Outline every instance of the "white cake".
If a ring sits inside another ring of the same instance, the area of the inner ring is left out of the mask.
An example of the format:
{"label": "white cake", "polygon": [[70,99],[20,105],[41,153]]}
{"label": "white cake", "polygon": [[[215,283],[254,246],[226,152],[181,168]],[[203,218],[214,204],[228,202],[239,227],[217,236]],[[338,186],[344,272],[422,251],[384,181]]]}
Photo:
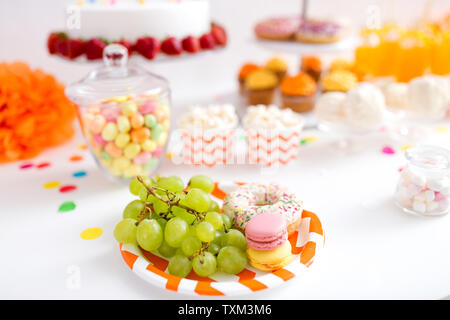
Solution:
{"label": "white cake", "polygon": [[124,39],[133,42],[141,37],[148,36],[163,40],[169,36],[173,36],[180,39],[190,35],[198,37],[208,32],[211,28],[209,0],[149,0],[145,1],[131,0],[104,0],[78,1],[76,5],[69,6],[66,11],[68,32],[69,37],[85,39],[100,38],[110,41],[117,41]]}

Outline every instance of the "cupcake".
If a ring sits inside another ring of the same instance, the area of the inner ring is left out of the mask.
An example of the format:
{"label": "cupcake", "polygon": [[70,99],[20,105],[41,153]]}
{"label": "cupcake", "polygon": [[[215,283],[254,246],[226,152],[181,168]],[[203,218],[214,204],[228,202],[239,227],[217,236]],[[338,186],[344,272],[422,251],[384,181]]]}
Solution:
{"label": "cupcake", "polygon": [[268,105],[272,103],[274,99],[275,89],[279,83],[276,75],[272,72],[268,70],[257,70],[248,75],[245,80],[245,91],[247,96],[248,104],[252,105],[261,104]]}
{"label": "cupcake", "polygon": [[303,56],[301,60],[301,67],[300,71],[303,72],[307,73],[309,75],[317,82],[319,81],[322,71],[322,62],[318,57],[314,56]]}
{"label": "cupcake", "polygon": [[279,81],[281,82],[281,81],[285,76],[287,72],[288,66],[285,60],[282,59],[278,57],[274,57],[266,62],[265,68],[271,71],[277,75]]}
{"label": "cupcake", "polygon": [[336,58],[338,59],[333,60],[330,65],[330,71],[344,70],[351,71],[352,71],[353,67],[353,63],[345,59],[341,58]]}
{"label": "cupcake", "polygon": [[322,77],[321,82],[322,87],[325,92],[335,91],[346,92],[353,88],[357,85],[357,79],[356,75],[349,71],[345,70],[336,70],[329,73]]}
{"label": "cupcake", "polygon": [[289,108],[296,112],[307,112],[312,110],[314,106],[314,97],[317,87],[317,86],[313,78],[307,74],[302,72],[297,75],[292,77],[286,77],[283,81],[281,85],[282,99],[282,104],[284,108]]}
{"label": "cupcake", "polygon": [[239,71],[238,76],[239,88],[240,94],[242,94],[243,96],[245,89],[245,80],[248,75],[257,70],[261,69],[261,67],[253,63],[247,63],[243,65]]}

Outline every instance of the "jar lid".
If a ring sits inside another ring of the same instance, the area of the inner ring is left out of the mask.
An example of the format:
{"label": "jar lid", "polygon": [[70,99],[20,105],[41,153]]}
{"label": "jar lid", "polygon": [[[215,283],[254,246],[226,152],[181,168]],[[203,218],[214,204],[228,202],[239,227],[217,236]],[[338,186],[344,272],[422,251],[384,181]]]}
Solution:
{"label": "jar lid", "polygon": [[81,106],[93,101],[97,101],[114,97],[145,93],[151,93],[158,94],[168,90],[168,82],[164,78],[149,72],[140,66],[132,65],[128,65],[128,49],[120,44],[110,44],[103,50],[103,60],[104,64],[100,67],[92,71],[84,78],[78,82],[70,85],[66,88],[66,95],[73,101]]}
{"label": "jar lid", "polygon": [[412,147],[407,150],[405,154],[406,159],[410,161],[413,165],[427,169],[450,169],[450,150],[444,148],[428,145],[422,146]]}

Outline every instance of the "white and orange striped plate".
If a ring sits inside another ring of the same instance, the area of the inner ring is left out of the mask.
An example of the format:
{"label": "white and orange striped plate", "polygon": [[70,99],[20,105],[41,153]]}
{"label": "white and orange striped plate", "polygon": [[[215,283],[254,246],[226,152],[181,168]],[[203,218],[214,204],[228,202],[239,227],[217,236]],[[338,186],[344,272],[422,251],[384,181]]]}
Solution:
{"label": "white and orange striped plate", "polygon": [[[167,273],[168,260],[155,254],[141,250],[135,246],[129,245],[120,245],[122,257],[131,270],[144,280],[158,287],[185,294],[215,296],[230,296],[250,293],[276,287],[296,277],[302,276],[314,261],[324,244],[324,234],[320,220],[315,213],[303,210],[302,219],[298,229],[289,239],[292,246],[292,252],[295,256],[293,260],[288,266],[272,272],[264,272],[249,266],[237,275],[228,275],[221,273],[217,273],[207,278],[198,276],[192,271],[185,279]],[[220,203],[227,193],[243,183],[217,183],[212,194]]]}

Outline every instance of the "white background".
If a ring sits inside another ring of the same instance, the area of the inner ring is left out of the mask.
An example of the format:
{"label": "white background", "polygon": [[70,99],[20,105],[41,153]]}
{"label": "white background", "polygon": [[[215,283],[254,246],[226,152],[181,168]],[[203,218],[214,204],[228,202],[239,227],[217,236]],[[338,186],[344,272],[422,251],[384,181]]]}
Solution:
{"label": "white background", "polygon": [[[307,209],[316,212],[323,222],[327,243],[319,261],[313,264],[305,277],[291,281],[286,287],[241,297],[245,299],[352,299],[442,298],[450,294],[450,216],[438,218],[418,218],[405,215],[393,205],[392,195],[397,179],[397,170],[404,162],[400,146],[382,134],[362,141],[359,152],[341,153],[333,146],[331,138],[312,130],[303,135],[319,137],[318,141],[302,148],[297,162],[279,169],[275,175],[263,176],[258,168],[247,166],[208,169],[174,165],[167,160],[160,169],[162,175],[179,175],[187,180],[192,174],[205,173],[217,180],[272,181],[291,187],[304,200]],[[122,209],[131,198],[125,187],[112,184],[102,176],[87,153],[75,149],[82,139],[79,135],[64,146],[44,152],[32,162],[52,161],[52,166],[48,169],[19,171],[20,162],[0,166],[0,239],[2,246],[0,264],[0,298],[56,298],[65,299],[100,298],[123,299],[183,299],[187,297],[150,286],[133,274],[124,263],[112,235],[113,226],[120,218]],[[237,101],[235,77],[239,66],[246,61],[263,62],[274,53],[259,45],[253,38],[252,27],[255,21],[268,15],[296,12],[300,1],[238,0],[212,0],[212,18],[226,26],[231,40],[228,47],[220,52],[181,60],[146,64],[146,68],[167,77],[171,83],[175,110],[182,110],[189,103],[221,101]],[[64,5],[70,1],[0,0],[0,61],[22,60],[53,74],[65,84],[78,80],[95,65],[70,63],[47,55],[45,44],[48,33],[64,26]],[[311,14],[346,18],[354,25],[364,25],[367,5],[380,3],[385,17],[407,22],[420,17],[426,1],[344,1],[311,0]],[[76,184],[79,190],[67,195],[41,188],[44,183],[52,180]],[[80,232],[89,227],[102,227],[103,235],[96,240],[86,241],[79,237]],[[450,134],[438,133],[432,128],[428,141],[450,147]],[[73,290],[67,287],[73,265],[81,272],[81,288]],[[78,209],[68,214],[57,214],[57,207],[65,200],[75,200]],[[450,9],[448,1],[433,1],[432,16]],[[379,152],[385,144],[394,145],[397,155],[388,156]],[[67,160],[74,153],[86,154],[86,160],[73,164]],[[71,173],[79,169],[88,171],[88,177],[81,179],[72,178]],[[294,73],[298,67],[298,56],[286,54]],[[349,51],[335,54],[350,56]]]}

